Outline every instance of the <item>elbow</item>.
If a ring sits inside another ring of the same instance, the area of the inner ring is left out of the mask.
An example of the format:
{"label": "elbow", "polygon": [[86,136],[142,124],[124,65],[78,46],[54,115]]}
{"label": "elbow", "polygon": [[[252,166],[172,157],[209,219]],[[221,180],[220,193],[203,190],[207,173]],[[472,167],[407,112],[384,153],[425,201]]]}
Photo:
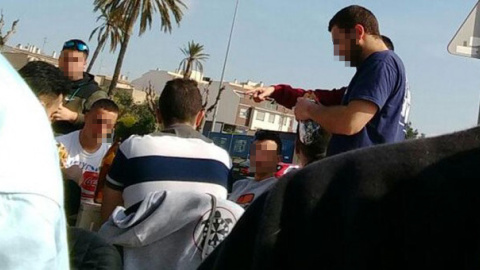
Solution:
{"label": "elbow", "polygon": [[365,127],[360,125],[356,125],[353,123],[348,123],[348,122],[341,126],[340,125],[336,133],[342,135],[351,136],[356,134],[360,132],[360,131]]}

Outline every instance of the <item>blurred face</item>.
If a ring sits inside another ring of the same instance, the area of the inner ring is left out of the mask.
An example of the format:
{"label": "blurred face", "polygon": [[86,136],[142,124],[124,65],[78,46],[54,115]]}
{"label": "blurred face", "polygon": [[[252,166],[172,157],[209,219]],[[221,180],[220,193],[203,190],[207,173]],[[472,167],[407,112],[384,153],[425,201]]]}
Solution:
{"label": "blurred face", "polygon": [[339,57],[339,61],[344,61],[351,66],[354,67],[358,66],[361,61],[362,48],[358,44],[356,29],[341,29],[334,25],[331,32],[333,45],[334,45],[334,55]]}
{"label": "blurred face", "polygon": [[277,152],[277,145],[274,141],[270,140],[265,140],[263,141],[254,141],[251,146],[250,153],[250,162],[251,170],[255,172],[260,174],[267,173],[275,173],[277,165],[280,160],[279,156]]}
{"label": "blurred face", "polygon": [[73,80],[81,79],[83,76],[83,72],[85,68],[86,62],[86,57],[85,53],[79,51],[71,50],[65,49],[67,50],[63,50],[59,58],[59,68],[63,72],[65,76]]}
{"label": "blurred face", "polygon": [[85,114],[85,125],[83,129],[87,134],[87,136],[98,139],[100,143],[101,140],[108,137],[113,131],[117,120],[118,114],[114,112],[111,112],[100,108],[96,109],[90,111]]}
{"label": "blurred face", "polygon": [[47,114],[48,119],[49,117],[50,122],[53,122],[53,114],[62,106],[63,96],[61,93],[58,97],[54,98],[44,96],[40,96],[39,99]]}

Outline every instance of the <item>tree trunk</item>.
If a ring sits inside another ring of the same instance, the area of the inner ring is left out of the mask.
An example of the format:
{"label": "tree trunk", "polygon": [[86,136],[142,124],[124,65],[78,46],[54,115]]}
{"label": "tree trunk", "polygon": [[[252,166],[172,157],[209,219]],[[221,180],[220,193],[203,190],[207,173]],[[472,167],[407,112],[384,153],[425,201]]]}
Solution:
{"label": "tree trunk", "polygon": [[114,73],[112,79],[112,81],[109,87],[108,94],[111,98],[113,96],[113,92],[116,87],[121,70],[121,69],[123,62],[127,49],[130,38],[133,33],[135,23],[137,18],[140,11],[140,7],[139,5],[141,1],[137,1],[137,5],[134,9],[134,13],[128,20],[128,24],[127,22],[126,27],[127,31],[124,33],[124,37],[121,43],[121,46],[116,65]]}
{"label": "tree trunk", "polygon": [[121,70],[124,58],[126,54],[127,49],[129,40],[131,36],[129,33],[126,33],[123,41],[121,44],[121,48],[118,57],[114,72],[110,86],[109,85],[108,95],[111,96],[113,95],[113,92],[116,87]]}
{"label": "tree trunk", "polygon": [[103,36],[99,43],[98,43],[93,55],[91,59],[87,69],[86,71],[88,74],[91,70],[99,54],[102,50],[104,46],[106,40],[106,36]]}
{"label": "tree trunk", "polygon": [[187,64],[184,76],[185,79],[190,79],[192,71],[191,69],[192,67],[192,61],[190,58],[187,62]]}

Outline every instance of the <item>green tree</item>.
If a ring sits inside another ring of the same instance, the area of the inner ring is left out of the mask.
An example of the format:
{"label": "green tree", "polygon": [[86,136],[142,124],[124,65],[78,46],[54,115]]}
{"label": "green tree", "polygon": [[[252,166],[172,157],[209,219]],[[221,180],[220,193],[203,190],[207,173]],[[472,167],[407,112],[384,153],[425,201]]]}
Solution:
{"label": "green tree", "polygon": [[103,7],[99,9],[101,14],[97,18],[97,22],[102,21],[101,25],[100,25],[93,30],[89,38],[90,41],[96,33],[97,35],[97,40],[98,44],[93,54],[86,72],[90,72],[97,58],[100,53],[104,48],[107,40],[110,40],[110,52],[116,51],[117,46],[121,43],[123,36],[123,24],[122,17],[115,13],[111,11],[116,9],[112,6],[108,10]]}
{"label": "green tree", "polygon": [[138,20],[140,24],[139,35],[140,36],[147,30],[147,26],[150,30],[154,14],[158,13],[160,18],[161,30],[165,32],[171,32],[172,29],[171,14],[178,26],[183,16],[182,8],[186,8],[186,5],[180,0],[94,0],[95,11],[103,8],[107,10],[111,10],[115,16],[121,16],[123,21],[125,22],[124,28],[125,30],[111,84],[109,88],[108,94],[112,95],[118,81],[118,80],[123,62],[134,27]]}
{"label": "green tree", "polygon": [[120,111],[119,116],[119,120],[124,114],[128,113],[131,108],[134,104],[133,99],[131,95],[125,91],[116,91],[114,96],[113,99],[115,102],[119,107]]}
{"label": "green tree", "polygon": [[139,104],[134,104],[131,96],[129,93],[121,91],[117,91],[114,96],[114,99],[120,109],[119,117],[115,131],[116,138],[120,138],[123,140],[127,138],[132,135],[143,135],[151,133],[156,130],[156,120],[154,115],[150,111],[147,103]]}
{"label": "green tree", "polygon": [[425,134],[424,133],[420,133],[418,130],[413,128],[411,122],[408,122],[406,125],[406,139],[408,140],[413,139],[424,138],[425,136]]}
{"label": "green tree", "polygon": [[191,75],[192,69],[199,71],[201,73],[203,73],[203,66],[202,62],[209,58],[209,54],[203,53],[204,46],[198,43],[196,43],[192,40],[186,47],[180,49],[185,57],[180,63],[179,69],[183,71],[183,76],[188,79]]}

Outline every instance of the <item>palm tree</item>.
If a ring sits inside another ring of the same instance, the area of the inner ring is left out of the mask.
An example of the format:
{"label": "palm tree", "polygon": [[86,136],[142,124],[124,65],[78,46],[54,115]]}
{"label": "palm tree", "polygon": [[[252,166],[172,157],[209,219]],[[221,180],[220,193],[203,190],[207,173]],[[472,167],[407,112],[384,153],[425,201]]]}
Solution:
{"label": "palm tree", "polygon": [[86,72],[90,72],[100,52],[103,51],[106,41],[110,38],[110,52],[116,51],[117,46],[121,43],[123,36],[123,28],[122,21],[120,16],[114,16],[116,14],[102,7],[100,10],[101,14],[97,18],[97,22],[101,20],[102,24],[94,29],[89,38],[90,41],[97,32],[97,41],[98,43],[88,67]]}
{"label": "palm tree", "polygon": [[203,67],[202,62],[209,58],[209,54],[203,53],[204,46],[198,43],[195,43],[192,39],[192,41],[188,43],[187,47],[182,48],[180,49],[185,56],[185,57],[180,63],[179,70],[183,70],[184,78],[190,78],[192,70],[192,68],[203,74]]}
{"label": "palm tree", "polygon": [[125,24],[125,31],[112,80],[108,93],[111,96],[116,86],[127,49],[130,38],[133,33],[134,27],[139,18],[140,23],[139,36],[141,36],[146,30],[151,28],[152,20],[155,13],[159,13],[162,31],[171,33],[172,27],[171,16],[172,14],[178,26],[183,16],[182,8],[187,8],[185,4],[180,0],[94,0],[95,11],[104,8],[108,10],[111,8],[113,14],[121,16]]}

